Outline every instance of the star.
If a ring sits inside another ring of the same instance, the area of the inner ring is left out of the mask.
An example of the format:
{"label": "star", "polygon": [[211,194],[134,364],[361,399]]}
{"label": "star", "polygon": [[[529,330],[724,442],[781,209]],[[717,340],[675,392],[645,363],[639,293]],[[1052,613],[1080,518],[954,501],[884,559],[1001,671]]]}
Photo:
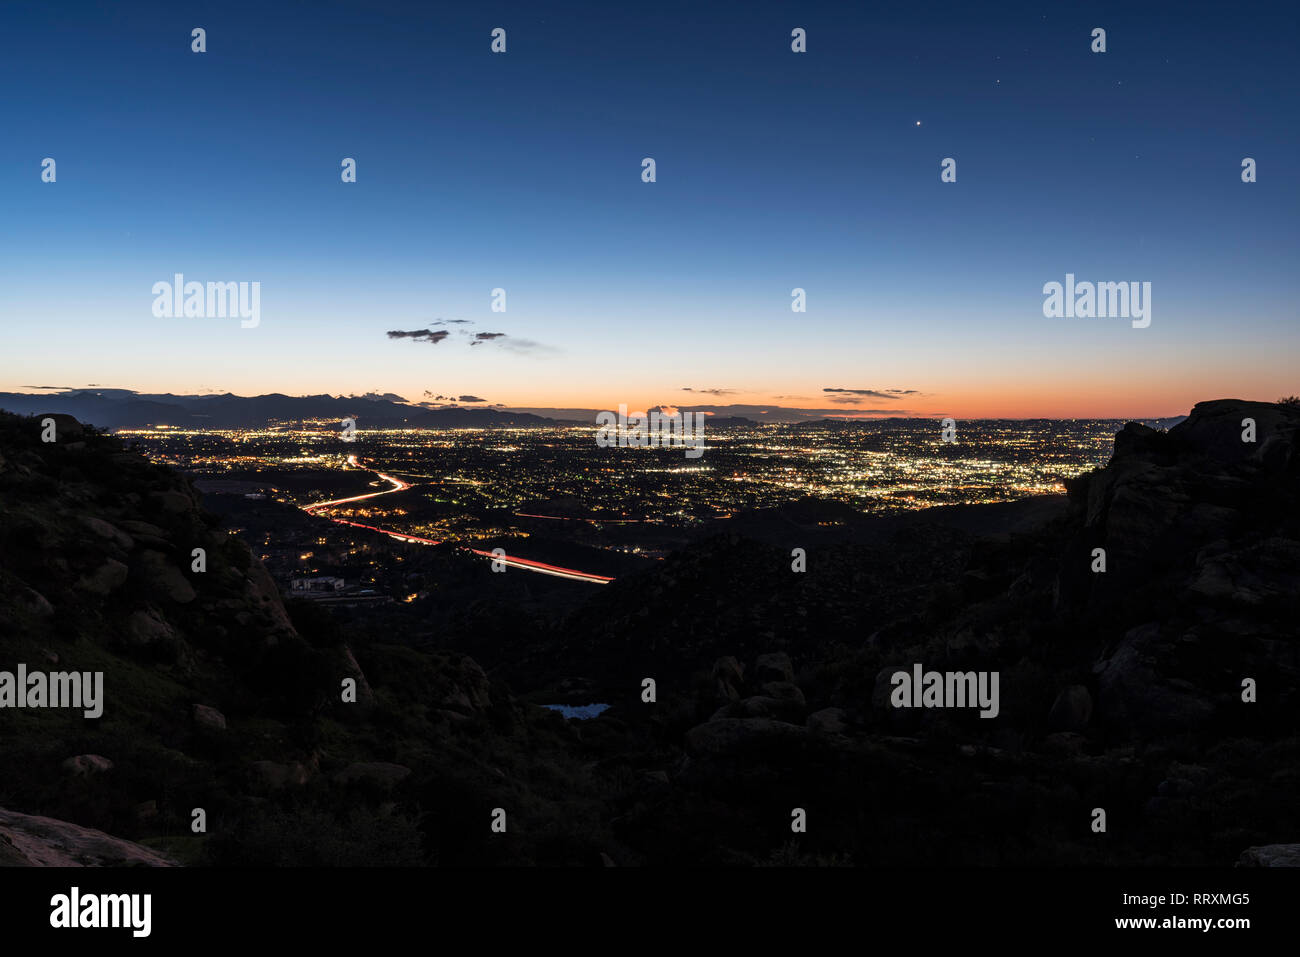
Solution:
{"label": "star", "polygon": [[918,127],[922,125],[921,121],[916,121],[915,125]]}

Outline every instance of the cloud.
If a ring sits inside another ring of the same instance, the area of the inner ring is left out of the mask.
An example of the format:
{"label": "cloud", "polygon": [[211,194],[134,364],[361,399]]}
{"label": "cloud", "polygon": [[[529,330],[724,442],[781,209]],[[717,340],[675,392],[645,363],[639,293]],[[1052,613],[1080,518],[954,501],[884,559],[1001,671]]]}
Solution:
{"label": "cloud", "polygon": [[535,354],[554,353],[556,350],[549,346],[527,339],[513,337],[503,333],[475,333],[470,345],[475,346],[487,343],[492,343],[506,350],[520,354]]}
{"label": "cloud", "polygon": [[353,394],[348,398],[355,398],[386,401],[407,404],[409,404],[409,400],[395,393],[381,393],[373,391],[361,395]]}
{"label": "cloud", "polygon": [[731,389],[719,388],[696,389],[687,387],[683,387],[681,391],[692,393],[720,396],[736,394],[737,390]]}
{"label": "cloud", "polygon": [[[509,351],[523,354],[555,352],[554,348],[526,339],[514,338],[499,332],[475,332],[461,331],[459,334],[467,338],[471,347],[477,346],[487,343],[494,343]],[[414,341],[436,344],[451,336],[451,332],[444,329],[434,330],[430,328],[413,330],[393,330],[386,333],[388,339],[408,339]],[[429,325],[453,324],[471,324],[471,320],[437,320]]]}
{"label": "cloud", "polygon": [[488,400],[472,395],[461,395],[458,400],[459,402],[482,403],[486,402]]}
{"label": "cloud", "polygon": [[421,330],[404,331],[400,330],[388,331],[386,336],[391,339],[410,339],[435,344],[450,336],[449,332],[442,330],[434,331],[426,328]]}
{"label": "cloud", "polygon": [[822,392],[836,395],[829,400],[838,404],[854,404],[868,398],[891,400],[895,400],[905,396],[922,395],[916,390],[886,389],[882,390],[868,389],[855,389],[832,387],[824,387]]}
{"label": "cloud", "polygon": [[472,324],[471,320],[439,319],[438,319],[429,324],[434,325],[466,324]]}
{"label": "cloud", "polygon": [[41,385],[25,385],[21,388],[27,389],[57,391],[73,391],[74,387]]}
{"label": "cloud", "polygon": [[519,354],[539,354],[554,353],[558,351],[552,347],[530,340],[511,337],[500,341],[501,347]]}

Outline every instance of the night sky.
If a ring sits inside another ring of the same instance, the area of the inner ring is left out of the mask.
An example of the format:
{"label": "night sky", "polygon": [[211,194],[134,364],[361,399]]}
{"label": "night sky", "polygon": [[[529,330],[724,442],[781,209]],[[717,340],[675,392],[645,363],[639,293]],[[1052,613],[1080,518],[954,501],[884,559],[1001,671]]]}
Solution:
{"label": "night sky", "polygon": [[[0,322],[0,391],[97,385],[153,392],[395,393],[411,400],[466,393],[511,407],[782,406],[874,415],[1139,417],[1182,414],[1197,400],[1232,396],[1269,401],[1298,391],[1297,15],[1293,4],[1079,4],[566,4],[556,13],[532,4],[223,3],[6,3],[0,10]],[[1070,273],[1081,280],[1151,282],[1152,324],[1140,330],[1125,319],[1045,318],[1043,286]],[[261,282],[261,324],[245,330],[235,318],[155,318],[151,286],[179,272],[188,280]],[[492,28],[506,28],[507,53],[490,52]],[[340,182],[342,158],[356,158],[357,183]],[[389,331],[448,330],[440,343]],[[207,53],[191,53],[192,28],[206,29]],[[1242,183],[1242,158],[1256,159],[1258,183]],[[1091,53],[1093,27],[1106,29],[1107,53]],[[957,160],[957,182],[939,181],[944,157]],[[791,312],[792,288],[806,289],[807,313]],[[42,158],[57,160],[57,182],[41,182]],[[807,30],[807,53],[791,52],[793,28]],[[642,158],[655,158],[657,182],[642,182]],[[496,287],[506,289],[507,312],[490,309]]]}

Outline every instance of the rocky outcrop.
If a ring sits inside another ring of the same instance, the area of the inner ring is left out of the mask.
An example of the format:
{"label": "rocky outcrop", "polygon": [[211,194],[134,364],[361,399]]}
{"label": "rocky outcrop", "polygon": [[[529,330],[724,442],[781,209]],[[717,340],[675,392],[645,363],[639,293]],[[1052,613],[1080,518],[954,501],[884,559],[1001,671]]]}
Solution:
{"label": "rocky outcrop", "polygon": [[[1242,680],[1269,674],[1273,707],[1300,696],[1300,638],[1294,623],[1300,615],[1300,531],[1293,517],[1300,503],[1300,455],[1296,455],[1300,408],[1269,403],[1220,400],[1198,404],[1186,420],[1165,434],[1131,422],[1119,433],[1111,463],[1071,484],[1071,495],[1081,509],[1081,525],[1062,557],[1057,608],[1113,636],[1097,663],[1097,715],[1108,728],[1150,734],[1204,728],[1209,721],[1240,711]],[[1091,570],[1093,548],[1105,549],[1106,572]]]}
{"label": "rocky outcrop", "polygon": [[114,837],[103,832],[52,818],[18,813],[0,808],[0,865],[63,867],[141,866],[160,867],[176,866],[176,862],[144,846]]}
{"label": "rocky outcrop", "polygon": [[1240,867],[1300,867],[1300,843],[1295,844],[1279,844],[1251,847],[1244,851],[1236,865]]}
{"label": "rocky outcrop", "polygon": [[227,728],[227,722],[225,716],[218,710],[209,706],[195,703],[192,709],[192,717],[196,726],[211,731],[224,732]]}

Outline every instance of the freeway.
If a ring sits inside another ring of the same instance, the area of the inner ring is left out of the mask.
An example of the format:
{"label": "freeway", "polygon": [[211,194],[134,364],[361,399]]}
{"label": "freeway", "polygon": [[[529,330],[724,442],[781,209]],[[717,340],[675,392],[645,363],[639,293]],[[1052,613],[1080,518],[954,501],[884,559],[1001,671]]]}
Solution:
{"label": "freeway", "polygon": [[[594,574],[506,554],[495,554],[491,551],[458,546],[476,555],[502,562],[505,566],[568,579],[598,584],[608,584],[614,578]],[[335,507],[359,502],[411,489],[411,484],[365,465],[354,455],[349,455],[348,466],[368,470],[393,487],[381,491],[302,506],[303,511],[313,515]],[[428,545],[439,545],[439,541],[344,519],[323,515],[327,519],[336,523],[378,532],[399,541]]]}

